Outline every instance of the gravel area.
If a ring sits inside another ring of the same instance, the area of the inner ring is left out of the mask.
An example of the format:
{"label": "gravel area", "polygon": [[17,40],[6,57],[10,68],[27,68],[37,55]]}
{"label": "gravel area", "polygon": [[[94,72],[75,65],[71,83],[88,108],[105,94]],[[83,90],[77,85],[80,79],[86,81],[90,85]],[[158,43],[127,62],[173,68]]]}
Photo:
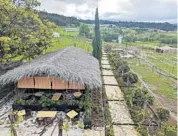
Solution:
{"label": "gravel area", "polygon": [[0,108],[0,136],[9,136],[10,134],[10,123],[8,117],[9,113],[11,112],[12,104],[13,101],[11,99],[10,101],[6,103],[1,107]]}
{"label": "gravel area", "polygon": [[119,123],[123,124],[126,123],[133,124],[133,121],[132,120],[126,104],[124,101],[109,101],[109,103],[108,101],[111,115],[113,121],[111,122],[115,123]]}
{"label": "gravel area", "polygon": [[138,136],[138,134],[133,126],[117,126],[115,125],[113,126],[114,130],[115,136]]}
{"label": "gravel area", "polygon": [[104,130],[100,131],[94,130],[85,130],[84,132],[84,136],[105,136],[105,131]]}

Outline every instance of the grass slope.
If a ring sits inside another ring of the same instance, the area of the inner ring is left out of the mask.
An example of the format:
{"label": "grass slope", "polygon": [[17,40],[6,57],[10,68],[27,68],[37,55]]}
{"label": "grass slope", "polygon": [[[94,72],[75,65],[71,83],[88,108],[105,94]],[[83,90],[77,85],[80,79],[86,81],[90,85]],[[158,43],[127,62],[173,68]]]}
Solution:
{"label": "grass slope", "polygon": [[142,79],[150,86],[151,90],[153,90],[155,93],[168,96],[170,98],[176,99],[176,88],[175,83],[174,83],[170,80],[162,76],[160,76],[156,73],[151,71],[151,69],[145,65],[141,64],[138,64],[136,59],[127,59],[127,61],[128,61],[131,68],[137,73],[141,76],[142,76]]}

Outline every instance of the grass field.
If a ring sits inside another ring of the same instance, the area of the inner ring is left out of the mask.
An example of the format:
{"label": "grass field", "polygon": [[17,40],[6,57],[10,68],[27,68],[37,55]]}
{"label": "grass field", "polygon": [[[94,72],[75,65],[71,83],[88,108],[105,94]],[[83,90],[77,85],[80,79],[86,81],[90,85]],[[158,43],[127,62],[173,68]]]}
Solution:
{"label": "grass field", "polygon": [[[65,33],[64,28],[59,28],[55,31],[57,32],[61,35],[60,36],[59,38],[53,38],[50,46],[45,52],[50,52],[55,51],[59,49],[64,48],[68,46],[73,46],[84,49],[85,50],[88,52],[91,52],[92,50],[92,46],[91,41],[87,40],[86,38],[79,36],[79,32],[66,32]],[[74,28],[77,29],[79,28]]]}
{"label": "grass field", "polygon": [[151,89],[152,90],[157,94],[165,95],[169,97],[169,98],[176,99],[176,94],[177,90],[176,88],[176,84],[170,80],[162,76],[160,76],[156,73],[151,71],[151,69],[147,66],[143,64],[138,64],[137,60],[134,58],[132,59],[127,59],[128,62],[131,68],[142,77],[143,80],[148,84]]}
{"label": "grass field", "polygon": [[147,50],[143,50],[142,53],[143,56],[144,54],[148,57],[146,57],[148,60],[149,61],[159,68],[160,68],[172,74],[176,77],[177,77],[177,65],[176,54],[165,54],[157,53],[153,51]]}

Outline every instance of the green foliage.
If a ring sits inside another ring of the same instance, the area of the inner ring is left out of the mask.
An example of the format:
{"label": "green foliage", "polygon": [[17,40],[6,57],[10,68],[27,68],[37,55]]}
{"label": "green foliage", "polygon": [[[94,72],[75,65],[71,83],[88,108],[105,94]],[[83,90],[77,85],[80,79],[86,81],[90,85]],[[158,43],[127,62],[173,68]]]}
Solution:
{"label": "green foliage", "polygon": [[79,128],[84,129],[84,125],[83,122],[79,121],[78,126]]}
{"label": "green foliage", "polygon": [[161,129],[157,134],[157,136],[177,136],[177,127],[169,124],[166,122],[167,123],[163,123],[161,127]]}
{"label": "green foliage", "polygon": [[137,127],[137,131],[139,132],[140,136],[150,136],[147,131],[145,127],[144,129],[142,126],[138,126],[140,127]]}
{"label": "green foliage", "polygon": [[86,118],[90,118],[91,117],[92,107],[92,102],[91,91],[90,91],[86,89],[85,96],[84,97],[83,106],[85,110],[85,116]]}
{"label": "green foliage", "polygon": [[[103,24],[108,24],[106,25],[110,24],[109,27],[113,27],[114,28],[120,26],[118,27],[131,28],[137,29],[138,28],[142,29],[143,32],[143,30],[152,29],[158,29],[166,31],[175,31],[176,29],[176,25],[175,25],[168,23],[158,23],[142,22],[135,22],[129,21],[131,22],[125,21],[115,21],[101,20],[100,23]],[[81,22],[89,24],[93,24],[95,22],[92,20],[80,20]]]}
{"label": "green foliage", "polygon": [[138,82],[138,78],[137,75],[131,72],[127,72],[129,73],[124,74],[122,78],[124,79],[122,80],[126,83],[129,82],[130,84],[134,84]]}
{"label": "green foliage", "polygon": [[104,47],[104,49],[106,53],[110,53],[112,49],[113,48],[109,45],[108,45]]}
{"label": "green foliage", "polygon": [[156,42],[157,40],[157,43],[154,43],[158,45],[161,43],[164,44],[177,44],[177,37],[176,33],[174,33],[172,32],[171,36],[168,32],[154,31],[156,30],[144,31],[138,31],[139,29],[134,30],[133,28],[132,30],[128,30],[124,31],[124,41],[127,42],[134,42],[138,41],[143,42]]}
{"label": "green foliage", "polygon": [[105,32],[103,35],[103,40],[106,42],[112,42],[113,40],[117,40],[118,38],[118,34],[116,33],[109,33]]}
{"label": "green foliage", "polygon": [[[151,70],[147,65],[143,64],[138,64],[137,60],[135,59],[127,59],[127,63],[128,62],[130,67],[137,73],[142,76],[142,78],[148,85],[153,87],[153,92],[155,92],[155,93],[168,96],[168,98],[176,99],[177,96],[176,93],[177,92],[173,82],[167,78],[159,75],[159,74],[156,73],[151,71]],[[171,57],[168,55],[167,55],[163,57],[162,56],[162,60],[165,61],[165,58]],[[160,57],[159,57],[160,61],[161,59]]]}
{"label": "green foliage", "polygon": [[158,108],[157,111],[158,116],[161,121],[164,122],[168,121],[168,120],[170,116],[170,114],[168,110],[162,108]]}
{"label": "green foliage", "polygon": [[65,122],[62,127],[62,129],[66,130],[64,131],[69,131],[69,129],[70,127],[68,122]]}
{"label": "green foliage", "polygon": [[26,101],[20,98],[17,98],[14,102],[14,104],[21,105],[26,105],[28,103]]}
{"label": "green foliage", "polygon": [[[39,17],[34,8],[40,4],[37,0],[17,0],[11,1],[5,0],[1,0],[0,3],[1,3],[0,22],[0,38],[1,36],[0,45],[1,50],[0,63],[3,64],[7,64],[7,65],[16,58],[20,56],[21,56],[21,59],[17,61],[19,61],[28,59],[32,59],[37,56],[43,53],[43,50],[47,49],[49,45],[52,33],[52,28],[56,27],[55,26],[55,25],[47,21],[42,22]],[[5,41],[7,42],[2,41],[2,37],[6,37],[10,40]]]}
{"label": "green foliage", "polygon": [[142,110],[137,108],[134,109],[133,107],[134,110],[130,110],[130,112],[132,116],[133,121],[136,122],[141,122],[143,120],[144,116],[144,114]]}
{"label": "green foliage", "polygon": [[79,35],[82,36],[89,37],[90,31],[90,30],[87,24],[81,24],[79,30]]}
{"label": "green foliage", "polygon": [[39,102],[39,104],[43,106],[44,107],[49,106],[55,104],[55,101],[54,101],[49,98],[45,96],[41,96]]}
{"label": "green foliage", "polygon": [[92,42],[93,48],[93,56],[99,60],[100,62],[101,60],[102,50],[101,43],[102,45],[101,41],[100,28],[99,20],[98,9],[97,7],[95,15],[95,27],[94,32],[95,30],[95,35]]}
{"label": "green foliage", "polygon": [[91,42],[90,41],[86,41],[86,39],[81,37],[81,38],[79,37],[75,37],[77,38],[73,37],[69,36],[71,37],[69,37],[65,35],[66,36],[62,36],[58,39],[52,39],[51,45],[46,51],[46,52],[50,52],[58,50],[72,45],[78,48],[81,48],[88,52],[91,52],[92,50]]}
{"label": "green foliage", "polygon": [[129,72],[130,69],[127,62],[122,60],[121,58],[117,63],[117,66],[116,66],[118,74],[121,75],[125,74],[125,73]]}
{"label": "green foliage", "polygon": [[43,20],[47,20],[46,19],[54,23],[59,26],[79,26],[80,24],[79,20],[77,18],[73,17],[68,17],[61,15],[52,13],[42,12],[42,10],[39,14],[41,19]]}
{"label": "green foliage", "polygon": [[34,97],[30,98],[32,99],[26,100],[26,103],[29,105],[36,105],[37,103],[36,98]]}

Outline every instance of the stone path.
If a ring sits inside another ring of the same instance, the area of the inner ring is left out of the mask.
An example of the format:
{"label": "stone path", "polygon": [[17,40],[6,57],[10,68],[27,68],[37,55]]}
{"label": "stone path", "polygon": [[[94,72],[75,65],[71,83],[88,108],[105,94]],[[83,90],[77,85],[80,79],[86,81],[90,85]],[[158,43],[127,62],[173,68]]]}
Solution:
{"label": "stone path", "polygon": [[116,78],[115,78],[111,67],[107,58],[107,54],[105,53],[103,53],[102,62],[101,60],[102,73],[104,84],[105,91],[106,93],[110,111],[113,124],[117,124],[118,125],[113,125],[114,132],[114,135],[117,136],[138,136],[138,135],[133,125],[127,125],[129,124],[134,124],[134,122],[132,120],[125,101],[124,98],[124,96],[118,85]]}

